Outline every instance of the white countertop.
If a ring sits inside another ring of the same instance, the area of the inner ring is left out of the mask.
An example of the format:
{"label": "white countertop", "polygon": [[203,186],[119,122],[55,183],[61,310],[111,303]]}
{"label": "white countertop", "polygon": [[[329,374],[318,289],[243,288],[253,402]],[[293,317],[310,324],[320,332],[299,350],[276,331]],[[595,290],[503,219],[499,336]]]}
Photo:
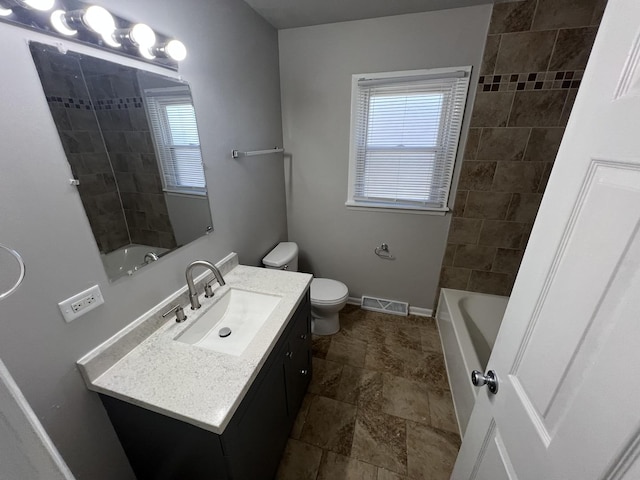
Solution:
{"label": "white countertop", "polygon": [[[218,434],[222,433],[241,402],[292,316],[312,278],[307,274],[238,265],[223,275],[227,285],[215,288],[214,293],[220,294],[230,287],[282,296],[281,300],[241,356],[222,354],[173,340],[200,317],[215,300],[201,297],[202,308],[194,313],[186,304],[187,321],[177,324],[174,315],[159,321],[158,312],[165,310],[167,305],[176,303],[175,296],[184,307],[184,288],[78,361],[78,365],[90,389],[189,423]],[[141,342],[135,342],[136,335]]]}

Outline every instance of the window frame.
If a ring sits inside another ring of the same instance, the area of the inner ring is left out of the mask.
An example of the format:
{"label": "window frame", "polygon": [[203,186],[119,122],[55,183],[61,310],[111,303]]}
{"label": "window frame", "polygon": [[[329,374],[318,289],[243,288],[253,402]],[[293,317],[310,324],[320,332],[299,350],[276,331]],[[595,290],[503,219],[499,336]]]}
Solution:
{"label": "window frame", "polygon": [[[175,86],[177,87],[149,88],[144,90],[145,108],[153,140],[155,152],[164,192],[174,194],[203,197],[208,195],[205,170],[196,117],[196,132],[198,136],[198,142],[197,149],[199,153],[202,172],[203,187],[196,187],[184,185],[167,185],[167,176],[177,179],[178,175],[174,172],[166,174],[163,155],[172,155],[172,146],[175,150],[179,146],[166,144],[164,138],[169,132],[165,132],[165,122],[161,121],[157,126],[154,120],[154,116],[160,116],[159,108],[165,108],[167,104],[188,103],[193,107],[195,116],[195,106],[188,86]],[[196,149],[195,145],[188,147]],[[150,110],[156,110],[155,114]],[[162,116],[167,114],[163,111]]]}
{"label": "window frame", "polygon": [[[434,215],[445,215],[449,210],[448,205],[454,169],[460,153],[460,142],[465,124],[470,83],[472,66],[453,67],[373,73],[352,75],[350,127],[349,166],[348,175],[348,197],[345,204],[349,209],[369,211],[380,211]],[[363,201],[355,198],[356,192],[358,145],[358,122],[360,89],[359,82],[363,80],[380,80],[398,78],[397,84],[407,82],[409,77],[418,77],[431,76],[445,78],[447,74],[453,75],[463,71],[466,84],[462,93],[464,96],[463,115],[455,133],[457,138],[455,151],[450,162],[450,168],[445,182],[446,192],[444,203],[441,208],[433,206],[410,204],[412,203]]]}

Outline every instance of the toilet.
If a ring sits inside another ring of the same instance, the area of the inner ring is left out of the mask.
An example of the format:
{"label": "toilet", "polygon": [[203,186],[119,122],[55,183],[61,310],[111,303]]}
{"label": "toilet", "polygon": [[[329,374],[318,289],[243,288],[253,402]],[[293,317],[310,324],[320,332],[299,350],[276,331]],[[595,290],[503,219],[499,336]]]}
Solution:
{"label": "toilet", "polygon": [[[346,305],[348,298],[348,289],[346,285],[339,281],[323,278],[313,278],[310,289],[312,322],[312,333],[319,335],[331,335],[336,333],[340,330],[339,319],[339,311]],[[298,271],[298,245],[294,242],[281,242],[263,258],[262,262],[266,268],[294,271]]]}

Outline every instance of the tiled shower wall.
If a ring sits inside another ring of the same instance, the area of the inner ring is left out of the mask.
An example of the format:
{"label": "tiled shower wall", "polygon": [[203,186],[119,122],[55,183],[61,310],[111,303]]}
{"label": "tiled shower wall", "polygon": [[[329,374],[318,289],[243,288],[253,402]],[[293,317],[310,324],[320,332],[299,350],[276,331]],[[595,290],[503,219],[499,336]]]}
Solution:
{"label": "tiled shower wall", "polygon": [[504,295],[510,294],[542,197],[595,37],[607,0],[526,0],[495,5],[489,30],[462,168],[455,200],[452,222],[440,278],[440,287]]}
{"label": "tiled shower wall", "polygon": [[117,183],[130,237],[132,243],[142,244],[171,249],[177,246],[169,216],[151,134],[135,69],[86,57],[82,60],[84,75],[102,133]]}

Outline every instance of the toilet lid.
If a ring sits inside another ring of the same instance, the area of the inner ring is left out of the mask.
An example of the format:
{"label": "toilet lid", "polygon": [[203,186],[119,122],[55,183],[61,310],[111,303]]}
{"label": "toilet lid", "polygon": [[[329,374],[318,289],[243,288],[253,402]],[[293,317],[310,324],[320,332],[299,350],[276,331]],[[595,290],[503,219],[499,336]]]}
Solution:
{"label": "toilet lid", "polygon": [[348,295],[348,289],[346,285],[341,282],[335,280],[320,278],[314,278],[311,283],[311,299],[312,303],[320,304],[325,303],[335,303],[344,300]]}

